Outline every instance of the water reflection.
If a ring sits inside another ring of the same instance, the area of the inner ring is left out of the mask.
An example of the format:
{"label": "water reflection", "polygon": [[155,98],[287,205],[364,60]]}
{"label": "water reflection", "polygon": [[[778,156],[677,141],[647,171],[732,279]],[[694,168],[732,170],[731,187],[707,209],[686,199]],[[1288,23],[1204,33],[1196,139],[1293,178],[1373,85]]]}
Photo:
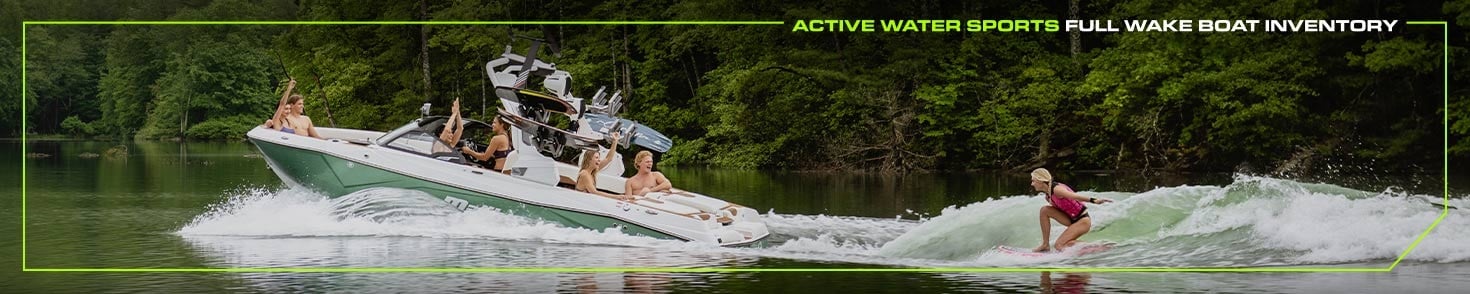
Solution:
{"label": "water reflection", "polygon": [[[692,252],[673,248],[613,247],[472,239],[437,239],[433,238],[365,236],[361,237],[269,237],[187,236],[183,237],[206,261],[206,267],[237,268],[361,268],[368,267],[391,268],[565,268],[572,272],[552,274],[532,273],[397,274],[388,273],[366,276],[343,274],[336,278],[311,274],[247,273],[242,275],[252,290],[270,292],[291,291],[341,290],[354,291],[368,289],[386,292],[419,292],[423,289],[455,290],[477,292],[532,292],[550,289],[572,293],[666,293],[675,288],[705,288],[719,283],[726,274],[637,272],[615,273],[577,273],[576,268],[606,267],[631,268],[759,267],[760,258],[728,252]],[[418,285],[423,288],[408,287],[404,285]]]}
{"label": "water reflection", "polygon": [[[577,274],[577,277],[570,280],[570,285],[564,284],[557,288],[563,292],[586,293],[607,293],[611,292],[634,293],[667,293],[671,291],[675,276],[667,273],[635,272],[627,273],[594,274],[590,273]],[[700,278],[696,276],[684,276],[683,278],[689,279]]]}
{"label": "water reflection", "polygon": [[1084,273],[1063,273],[1060,279],[1054,280],[1051,272],[1041,272],[1040,277],[1040,289],[1041,293],[1057,293],[1062,294],[1089,293],[1087,287],[1091,282],[1092,274]]}
{"label": "water reflection", "polygon": [[208,267],[247,268],[307,267],[333,267],[352,268],[375,267],[412,268],[658,268],[751,267],[759,257],[740,256],[730,252],[701,252],[662,248],[580,245],[574,244],[550,244],[533,241],[512,241],[448,238],[364,236],[356,237],[308,237],[274,236],[264,237],[204,236],[183,235],[183,239],[197,252],[208,260]]}

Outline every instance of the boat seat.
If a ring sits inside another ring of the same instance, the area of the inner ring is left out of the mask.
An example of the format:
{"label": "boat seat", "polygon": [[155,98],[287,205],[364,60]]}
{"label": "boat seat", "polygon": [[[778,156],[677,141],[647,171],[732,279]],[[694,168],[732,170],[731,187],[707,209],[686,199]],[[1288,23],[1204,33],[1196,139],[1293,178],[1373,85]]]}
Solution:
{"label": "boat seat", "polygon": [[730,203],[717,199],[696,197],[684,191],[677,190],[673,193],[659,192],[649,193],[649,197],[671,202],[697,209],[704,212],[718,214],[721,209],[728,207]]}
{"label": "boat seat", "polygon": [[569,190],[576,190],[576,181],[572,181],[572,178],[568,178],[563,175],[561,180],[557,182],[556,187],[569,188]]}
{"label": "boat seat", "polygon": [[700,210],[690,207],[673,203],[665,202],[650,198],[637,198],[634,202],[641,205],[657,209],[662,211],[681,215],[691,217],[698,217],[695,215],[702,213]]}

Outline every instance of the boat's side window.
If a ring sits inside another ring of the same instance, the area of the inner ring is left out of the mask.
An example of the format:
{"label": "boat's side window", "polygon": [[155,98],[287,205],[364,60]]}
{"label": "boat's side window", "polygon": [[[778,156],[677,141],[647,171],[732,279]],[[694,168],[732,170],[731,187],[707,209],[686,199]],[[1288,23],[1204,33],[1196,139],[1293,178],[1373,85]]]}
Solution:
{"label": "boat's side window", "polygon": [[458,163],[464,163],[466,162],[458,151],[438,140],[437,137],[421,132],[410,132],[390,142],[386,145],[391,148],[430,157],[441,160]]}
{"label": "boat's side window", "polygon": [[430,141],[431,147],[426,155],[440,160],[462,164],[467,163],[460,150],[448,145],[444,142],[433,137]]}
{"label": "boat's side window", "polygon": [[461,142],[442,142],[438,135],[443,127],[444,119],[436,118],[422,123],[417,121],[413,124],[407,125],[391,133],[385,146],[390,148],[446,161],[464,164],[467,162],[456,145]]}
{"label": "boat's side window", "polygon": [[414,131],[403,135],[386,144],[391,148],[423,155],[430,155],[434,149],[433,145],[437,140],[431,135],[421,132]]}

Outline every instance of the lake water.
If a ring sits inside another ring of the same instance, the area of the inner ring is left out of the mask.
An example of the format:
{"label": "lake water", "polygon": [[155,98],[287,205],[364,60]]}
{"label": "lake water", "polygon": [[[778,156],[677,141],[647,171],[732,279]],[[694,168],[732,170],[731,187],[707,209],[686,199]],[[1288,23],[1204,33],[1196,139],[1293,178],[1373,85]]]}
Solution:
{"label": "lake water", "polygon": [[[0,227],[0,248],[12,269],[0,277],[0,288],[25,292],[546,292],[823,292],[898,293],[967,291],[1092,293],[1143,292],[1273,293],[1388,292],[1460,293],[1470,284],[1470,211],[1455,209],[1392,273],[1092,273],[1071,271],[991,273],[914,272],[468,273],[98,273],[20,272],[20,161],[26,161],[26,268],[524,268],[647,267],[759,269],[1105,267],[1386,267],[1440,215],[1438,175],[1385,175],[1329,177],[1302,181],[1226,174],[1148,176],[1084,172],[1059,174],[1062,180],[1088,195],[1116,199],[1116,203],[1089,208],[1096,226],[1083,240],[1115,242],[1113,250],[1076,257],[1017,258],[993,252],[996,245],[1030,247],[1039,244],[1037,211],[1045,202],[1029,189],[1025,175],[993,172],[894,175],[669,168],[663,170],[677,186],[762,210],[773,235],[768,245],[754,248],[725,248],[555,226],[490,210],[476,209],[445,214],[439,207],[400,207],[381,214],[338,211],[337,203],[355,198],[394,199],[420,195],[390,190],[351,195],[335,200],[304,190],[284,187],[249,143],[127,142],[126,153],[109,152],[117,143],[82,141],[31,141],[29,152],[50,155],[23,159],[18,141],[0,141],[1,162],[0,192],[6,199],[0,213],[8,216]],[[1455,197],[1451,206],[1470,207],[1464,197]],[[1463,195],[1467,187],[1453,185],[1451,195]]]}

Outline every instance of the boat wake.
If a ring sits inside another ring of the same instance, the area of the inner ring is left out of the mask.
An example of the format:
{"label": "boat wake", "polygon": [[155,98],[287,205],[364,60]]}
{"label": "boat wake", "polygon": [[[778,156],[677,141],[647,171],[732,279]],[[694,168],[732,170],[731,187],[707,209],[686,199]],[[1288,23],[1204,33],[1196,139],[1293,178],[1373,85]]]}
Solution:
{"label": "boat wake", "polygon": [[[215,236],[262,239],[304,237],[416,237],[653,248],[677,251],[729,254],[848,264],[924,267],[1100,266],[1135,267],[1226,267],[1360,264],[1385,264],[1394,260],[1440,215],[1439,198],[1390,191],[1365,192],[1335,186],[1239,175],[1233,183],[1223,186],[1187,186],[1160,188],[1141,193],[1089,192],[1083,194],[1116,199],[1113,204],[1089,207],[1096,226],[1083,240],[1116,242],[1113,250],[1077,257],[1027,258],[998,254],[992,250],[999,245],[1030,247],[1040,243],[1037,227],[1037,209],[1045,203],[1040,196],[1024,195],[997,198],[944,209],[939,215],[917,221],[904,219],[767,213],[764,217],[773,234],[764,248],[730,248],[628,235],[614,230],[600,231],[556,225],[485,208],[473,208],[463,212],[423,192],[388,188],[370,189],[333,199],[301,189],[244,189],[229,193],[229,197],[176,232],[189,239]],[[1456,209],[1406,257],[1407,262],[1470,263],[1470,212]],[[1465,199],[1451,199],[1451,206],[1470,207]],[[1053,226],[1054,238],[1064,228]]]}
{"label": "boat wake", "polygon": [[440,218],[459,213],[459,210],[428,194],[420,191],[385,188],[370,188],[342,197],[332,200],[333,214],[338,220],[355,219],[367,219],[378,223]]}
{"label": "boat wake", "polygon": [[[816,255],[805,258],[835,260],[853,260],[850,255],[863,256],[863,262],[909,266],[992,266],[1233,267],[1357,264],[1386,264],[1395,260],[1440,216],[1442,199],[1424,195],[1410,195],[1394,191],[1366,192],[1336,186],[1239,175],[1233,183],[1225,186],[1187,186],[1160,188],[1142,193],[1082,192],[1086,195],[1111,198],[1119,202],[1088,208],[1095,221],[1093,231],[1082,240],[1115,242],[1118,246],[1109,251],[1077,257],[1061,255],[1036,258],[1001,255],[993,250],[998,244],[1027,248],[1040,244],[1037,211],[1045,202],[1040,196],[1010,196],[944,209],[940,215],[921,221],[894,238],[882,225],[871,241],[833,233],[791,237],[780,249],[836,253],[849,256],[831,259]],[[1470,247],[1463,246],[1470,238],[1470,212],[1455,209],[1406,257],[1405,261],[1445,263],[1470,261]],[[1469,203],[1464,199],[1451,199],[1451,206],[1464,207]],[[1053,223],[1053,239],[1065,228]],[[775,223],[772,231],[782,232]]]}
{"label": "boat wake", "polygon": [[354,236],[462,238],[571,244],[590,244],[645,247],[674,241],[628,235],[615,230],[601,231],[579,228],[570,228],[504,213],[492,208],[471,208],[462,212],[446,203],[423,192],[391,188],[366,189],[334,199],[299,188],[280,190],[253,188],[231,192],[223,203],[210,207],[209,211],[197,217],[176,232],[185,237],[220,236],[272,238],[287,237],[350,237]]}

